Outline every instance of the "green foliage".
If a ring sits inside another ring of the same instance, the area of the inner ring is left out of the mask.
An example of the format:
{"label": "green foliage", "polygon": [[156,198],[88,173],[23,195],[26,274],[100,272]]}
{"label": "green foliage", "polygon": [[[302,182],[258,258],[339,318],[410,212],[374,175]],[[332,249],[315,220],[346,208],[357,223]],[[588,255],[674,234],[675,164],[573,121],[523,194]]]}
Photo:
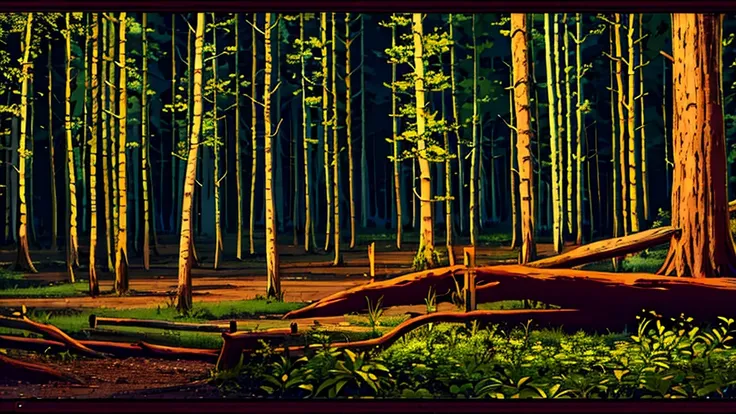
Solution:
{"label": "green foliage", "polygon": [[378,334],[377,333],[376,328],[380,323],[380,319],[383,314],[383,310],[382,306],[383,296],[381,296],[374,305],[367,296],[366,299],[368,310],[368,315],[367,313],[369,323],[374,335]]}

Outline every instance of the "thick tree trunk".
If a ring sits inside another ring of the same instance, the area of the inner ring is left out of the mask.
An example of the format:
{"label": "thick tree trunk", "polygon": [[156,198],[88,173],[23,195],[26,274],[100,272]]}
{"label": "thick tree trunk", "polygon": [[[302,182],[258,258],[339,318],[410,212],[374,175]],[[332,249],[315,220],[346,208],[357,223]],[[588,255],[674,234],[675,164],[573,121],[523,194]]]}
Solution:
{"label": "thick tree trunk", "polygon": [[511,14],[511,32],[513,67],[513,89],[516,114],[517,150],[519,173],[519,184],[521,220],[521,249],[518,261],[522,264],[532,261],[536,257],[535,236],[535,211],[534,172],[531,145],[532,138],[531,115],[529,104],[529,90],[530,84],[528,42],[527,31],[527,14]]}
{"label": "thick tree trunk", "polygon": [[24,38],[24,43],[21,76],[21,80],[20,131],[18,154],[18,175],[19,211],[18,242],[16,262],[14,267],[18,270],[23,270],[37,273],[30,257],[30,252],[28,236],[28,205],[26,201],[26,161],[32,157],[32,152],[26,151],[26,143],[28,139],[27,129],[28,127],[28,98],[30,78],[29,67],[32,63],[30,60],[30,53],[32,38],[32,33],[33,13],[27,13],[26,28]]}
{"label": "thick tree trunk", "polygon": [[200,133],[202,125],[202,88],[203,51],[205,24],[205,13],[197,13],[197,20],[195,44],[195,52],[193,80],[194,87],[193,102],[193,118],[190,130],[191,132],[184,185],[182,208],[181,227],[179,247],[178,274],[177,311],[186,312],[192,308],[192,283],[191,270],[193,258],[192,227],[192,202],[195,184],[198,150],[200,143]]}
{"label": "thick tree trunk", "polygon": [[108,98],[108,91],[113,91],[105,84],[110,81],[108,66],[112,59],[110,55],[106,55],[108,51],[109,32],[108,31],[108,19],[103,16],[102,23],[102,50],[103,54],[100,86],[101,88],[101,115],[102,163],[103,185],[105,228],[106,262],[106,270],[111,273],[114,268],[112,263],[113,251],[113,246],[111,240],[111,234],[114,230],[112,218],[112,209],[109,167],[111,160],[109,156],[109,152],[110,140],[113,134],[112,132],[113,118],[109,113],[111,109]]}
{"label": "thick tree trunk", "polygon": [[[722,80],[720,60],[722,32],[722,16],[710,14],[673,14],[673,57],[674,100],[673,137],[674,173],[672,196],[672,225],[682,229],[680,237],[673,236],[667,258],[659,273],[666,275],[689,276],[697,278],[720,276],[736,276],[736,257],[733,238],[730,231],[727,196],[726,156],[722,97],[720,91]],[[711,308],[712,303],[709,297],[707,307]]]}
{"label": "thick tree trunk", "polygon": [[264,25],[265,39],[264,96],[263,100],[264,112],[264,131],[265,143],[264,147],[265,161],[265,178],[264,182],[265,192],[265,207],[266,219],[265,226],[266,248],[267,280],[266,297],[282,300],[282,295],[279,272],[277,236],[277,226],[275,212],[273,185],[273,139],[271,113],[271,80],[272,74],[271,51],[271,14],[266,12]]}

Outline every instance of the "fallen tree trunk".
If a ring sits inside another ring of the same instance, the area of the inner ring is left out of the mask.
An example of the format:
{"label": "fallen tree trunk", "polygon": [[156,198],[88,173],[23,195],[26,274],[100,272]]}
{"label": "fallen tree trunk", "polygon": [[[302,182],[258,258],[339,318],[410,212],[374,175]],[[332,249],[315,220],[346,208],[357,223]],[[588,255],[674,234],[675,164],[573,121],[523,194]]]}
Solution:
{"label": "fallen tree trunk", "polygon": [[621,327],[620,323],[635,323],[635,318],[643,309],[655,311],[659,314],[675,317],[684,314],[698,321],[714,321],[720,316],[734,316],[735,311],[733,304],[736,300],[736,278],[711,278],[707,279],[677,278],[641,273],[615,273],[562,269],[540,269],[517,265],[476,268],[476,293],[478,301],[489,302],[528,299],[584,311],[598,311],[602,316],[599,325],[600,329]]}
{"label": "fallen tree trunk", "polygon": [[155,356],[160,358],[169,359],[192,360],[216,363],[218,359],[219,350],[215,349],[202,349],[175,347],[164,346],[140,342],[139,345],[147,355]]}
{"label": "fallen tree trunk", "polygon": [[266,331],[229,333],[223,333],[223,345],[216,363],[217,370],[226,370],[236,367],[240,361],[243,353],[257,349],[259,349],[262,341],[272,345],[275,344],[281,345],[291,338],[300,335],[296,330],[296,325],[292,324],[292,329],[275,329]]}
{"label": "fallen tree trunk", "polygon": [[189,331],[208,332],[228,332],[231,328],[212,324],[181,323],[158,320],[146,320],[140,319],[118,318],[98,317],[95,315],[90,315],[89,320],[90,329],[99,326],[113,326],[136,327],[160,329]]}
{"label": "fallen tree trunk", "polygon": [[0,354],[0,372],[3,379],[8,379],[26,381],[33,383],[46,383],[55,381],[62,382],[67,382],[77,384],[82,383],[77,379],[48,366],[20,361]]}
{"label": "fallen tree trunk", "polygon": [[0,349],[17,349],[42,353],[48,350],[59,352],[66,350],[66,346],[61,342],[37,338],[30,338],[8,335],[0,335]]}
{"label": "fallen tree trunk", "polygon": [[669,242],[673,236],[679,234],[680,230],[673,227],[661,227],[632,234],[627,236],[603,240],[585,245],[562,254],[528,263],[527,266],[539,268],[570,268],[611,258],[620,257],[662,244]]}
{"label": "fallen tree trunk", "polygon": [[0,316],[0,326],[7,328],[31,331],[40,334],[49,339],[63,343],[69,348],[83,355],[91,357],[104,357],[104,355],[85,346],[78,341],[72,338],[56,327],[52,325],[43,324],[35,322],[27,318],[12,318]]}

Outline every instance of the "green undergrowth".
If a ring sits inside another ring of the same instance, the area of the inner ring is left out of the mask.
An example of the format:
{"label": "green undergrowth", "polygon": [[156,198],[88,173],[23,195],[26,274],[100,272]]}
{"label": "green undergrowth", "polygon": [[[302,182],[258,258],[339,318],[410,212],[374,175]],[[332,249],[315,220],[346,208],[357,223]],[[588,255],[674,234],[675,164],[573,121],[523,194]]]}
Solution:
{"label": "green undergrowth", "polygon": [[688,398],[731,399],[736,397],[736,353],[732,350],[733,320],[722,318],[719,325],[699,326],[689,317],[663,321],[649,314],[640,319],[634,332],[598,335],[580,332],[572,334],[557,330],[538,330],[531,324],[502,329],[495,325],[483,329],[477,324],[429,324],[412,331],[385,350],[359,351],[330,349],[330,339],[312,331],[312,341],[325,345],[299,359],[289,358],[266,347],[250,357],[244,365],[228,372],[213,372],[211,380],[229,395],[248,398],[437,398],[478,399],[541,398],[609,399]]}

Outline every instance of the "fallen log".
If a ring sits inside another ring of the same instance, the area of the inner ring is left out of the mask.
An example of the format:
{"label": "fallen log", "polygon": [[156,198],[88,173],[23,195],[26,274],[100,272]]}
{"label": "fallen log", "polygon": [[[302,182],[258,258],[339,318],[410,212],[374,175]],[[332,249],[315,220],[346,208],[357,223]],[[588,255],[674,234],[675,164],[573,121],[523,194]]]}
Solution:
{"label": "fallen log", "polygon": [[527,266],[539,268],[570,268],[607,259],[620,257],[662,244],[669,242],[673,236],[678,235],[681,230],[668,226],[635,233],[627,236],[603,240],[585,245],[562,254],[530,262]]}
{"label": "fallen log", "polygon": [[269,344],[282,344],[291,338],[299,335],[296,328],[296,324],[292,324],[291,329],[275,329],[264,331],[229,333],[223,333],[223,345],[216,362],[217,370],[226,370],[236,367],[239,362],[244,352],[251,351],[260,348],[260,342],[264,341]]}
{"label": "fallen log", "polygon": [[140,342],[138,345],[142,348],[145,354],[165,359],[193,360],[214,363],[218,361],[219,350],[215,349],[201,349],[163,346],[159,345],[151,344],[144,342]]}
{"label": "fallen log", "polygon": [[33,383],[46,383],[55,381],[72,383],[77,384],[82,384],[79,380],[48,366],[16,360],[0,353],[0,378],[7,380],[18,380],[27,381]]}
{"label": "fallen log", "polygon": [[68,348],[86,356],[93,357],[104,357],[104,355],[85,346],[78,341],[72,338],[56,327],[52,325],[38,323],[26,318],[12,318],[0,316],[0,326],[7,328],[31,331],[40,334],[49,339],[63,343]]}
{"label": "fallen log", "polygon": [[67,349],[65,345],[61,342],[37,338],[30,338],[8,335],[0,335],[0,348],[5,349],[17,349],[35,352],[45,352],[49,350],[56,352],[60,352]]}
{"label": "fallen log", "polygon": [[90,328],[94,329],[98,326],[113,326],[136,327],[159,329],[188,331],[209,332],[215,332],[217,333],[230,331],[230,326],[226,327],[213,324],[182,323],[157,320],[150,320],[123,318],[117,318],[99,317],[95,315],[90,315],[89,320]]}
{"label": "fallen log", "polygon": [[733,304],[736,300],[736,278],[710,278],[706,279],[678,278],[641,273],[615,273],[562,269],[540,269],[517,265],[507,265],[476,268],[476,295],[479,302],[529,299],[568,308],[599,312],[599,328],[620,328],[622,323],[635,323],[635,318],[643,309],[655,311],[659,314],[676,317],[682,314],[703,322],[714,321],[720,316],[734,316],[735,311]]}
{"label": "fallen log", "polygon": [[283,318],[287,319],[308,318],[318,316],[336,316],[354,312],[358,312],[366,308],[366,297],[373,303],[383,296],[383,306],[387,307],[401,305],[423,304],[430,288],[434,288],[438,295],[447,294],[455,289],[455,283],[452,278],[457,275],[462,276],[465,270],[465,266],[461,265],[437,268],[409,274],[391,279],[358,286],[347,290],[335,293],[305,307],[287,313]]}

